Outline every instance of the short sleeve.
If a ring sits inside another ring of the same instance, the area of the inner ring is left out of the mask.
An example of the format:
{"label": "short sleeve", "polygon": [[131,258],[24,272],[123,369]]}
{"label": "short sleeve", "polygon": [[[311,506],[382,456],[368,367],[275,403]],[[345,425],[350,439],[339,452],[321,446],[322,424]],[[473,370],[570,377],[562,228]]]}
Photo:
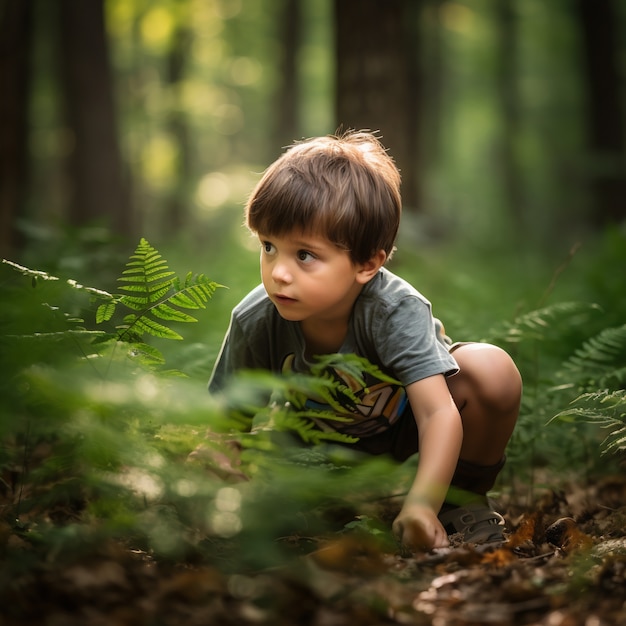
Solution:
{"label": "short sleeve", "polygon": [[382,364],[389,371],[405,386],[422,379],[439,374],[449,376],[458,372],[458,365],[442,341],[438,338],[434,319],[428,302],[414,296],[408,296],[397,302],[391,309],[383,309],[377,323],[379,327],[375,334],[377,338],[376,349]]}
{"label": "short sleeve", "polygon": [[266,364],[258,362],[255,353],[248,344],[246,337],[236,316],[233,315],[219,353],[208,384],[208,389],[212,393],[222,390],[236,371],[243,369],[256,369],[266,367]]}

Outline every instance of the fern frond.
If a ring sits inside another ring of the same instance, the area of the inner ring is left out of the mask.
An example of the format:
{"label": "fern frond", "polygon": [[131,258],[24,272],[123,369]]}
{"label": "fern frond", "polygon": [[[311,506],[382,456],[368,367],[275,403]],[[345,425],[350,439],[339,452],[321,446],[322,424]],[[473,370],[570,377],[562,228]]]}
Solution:
{"label": "fern frond", "polygon": [[167,263],[161,256],[143,237],[118,280],[127,283],[119,288],[123,291],[134,294],[130,296],[122,296],[120,301],[127,306],[135,310],[142,310],[159,301],[169,290],[173,282],[174,271],[169,270]]}
{"label": "fern frond", "polygon": [[155,337],[167,339],[182,340],[182,335],[164,325],[157,322],[146,315],[137,316],[132,314],[125,317],[124,320],[125,325],[120,327],[121,331],[120,339],[124,337],[129,330],[140,335],[145,333]]}
{"label": "fern frond", "polygon": [[194,276],[190,271],[186,277],[184,284],[180,283],[179,279],[176,279],[173,286],[176,292],[169,300],[171,304],[190,309],[206,308],[206,304],[218,288],[222,286],[209,279],[206,275],[202,274]]}
{"label": "fern frond", "polygon": [[118,281],[125,283],[119,288],[126,293],[97,311],[97,319],[108,320],[114,313],[116,304],[120,304],[135,312],[125,317],[123,325],[118,326],[119,339],[126,340],[146,334],[161,338],[181,340],[182,336],[159,321],[176,322],[197,322],[196,318],[181,310],[206,308],[206,303],[221,285],[210,280],[203,274],[195,276],[190,272],[183,283],[176,277],[158,251],[142,238]]}
{"label": "fern frond", "polygon": [[[275,430],[290,430],[296,432],[303,442],[315,445],[328,441],[347,443],[354,443],[359,439],[333,430],[321,430],[311,418],[312,413],[294,412],[286,410],[281,412],[280,415],[275,417],[273,426]],[[329,419],[338,419],[335,416]]]}
{"label": "fern frond", "polygon": [[11,340],[17,340],[24,343],[31,342],[62,342],[79,338],[83,338],[91,341],[100,338],[110,338],[110,335],[101,331],[81,329],[72,329],[68,330],[51,332],[38,332],[26,334],[14,335],[4,335],[2,339]]}
{"label": "fern frond", "polygon": [[2,263],[10,267],[21,274],[32,279],[33,280],[33,284],[39,279],[46,281],[56,281],[60,280],[58,277],[51,275],[46,272],[37,270],[33,270],[6,259],[2,259]]}
{"label": "fern frond", "polygon": [[505,322],[491,331],[485,340],[496,343],[501,342],[513,344],[529,340],[543,340],[554,334],[553,328],[565,325],[576,326],[585,322],[591,314],[601,310],[597,304],[578,302],[561,302],[529,312],[518,317],[511,322]]}
{"label": "fern frond", "polygon": [[612,391],[605,390],[582,394],[573,401],[570,408],[555,415],[552,421],[557,419],[562,421],[590,423],[610,431],[602,445],[604,452],[616,452],[626,450],[626,391],[622,390]]}
{"label": "fern frond", "polygon": [[347,354],[337,353],[326,355],[316,356],[315,363],[311,369],[312,374],[316,375],[325,370],[331,369],[348,374],[352,378],[364,385],[363,375],[366,373],[373,375],[378,380],[394,384],[401,384],[399,381],[381,371],[379,368],[364,357],[354,354]]}
{"label": "fern frond", "polygon": [[198,320],[182,311],[175,309],[163,301],[151,309],[151,313],[155,316],[166,321],[185,322],[195,322]]}
{"label": "fern frond", "polygon": [[160,351],[154,347],[144,343],[135,343],[129,351],[128,356],[132,359],[139,361],[143,365],[149,366],[162,365],[165,363],[165,359]]}
{"label": "fern frond", "polygon": [[[50,281],[58,281],[61,279],[44,271],[31,269],[6,259],[2,259],[2,263],[10,267],[24,276],[31,278],[33,282],[34,287],[37,280]],[[85,292],[98,299],[111,300],[115,297],[107,291],[83,285],[72,278],[65,281],[68,286],[75,290]]]}
{"label": "fern frond", "polygon": [[111,320],[115,312],[116,308],[116,301],[111,301],[100,305],[96,311],[96,323],[98,324]]}
{"label": "fern frond", "polygon": [[604,329],[597,335],[587,340],[564,365],[563,377],[576,382],[586,388],[616,388],[623,387],[626,382],[626,324],[618,327]]}

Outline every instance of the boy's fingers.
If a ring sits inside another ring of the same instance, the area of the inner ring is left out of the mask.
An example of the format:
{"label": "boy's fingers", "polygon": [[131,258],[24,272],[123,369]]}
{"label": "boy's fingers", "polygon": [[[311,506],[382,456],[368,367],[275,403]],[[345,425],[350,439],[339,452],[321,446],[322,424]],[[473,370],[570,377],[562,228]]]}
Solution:
{"label": "boy's fingers", "polygon": [[403,522],[395,521],[392,526],[392,532],[395,538],[400,542],[402,542],[404,528],[402,523]]}
{"label": "boy's fingers", "polygon": [[413,524],[406,528],[402,522],[398,521],[392,525],[392,531],[394,535],[400,543],[409,548],[415,550],[427,550],[433,547],[433,538],[429,537],[425,529],[419,525]]}

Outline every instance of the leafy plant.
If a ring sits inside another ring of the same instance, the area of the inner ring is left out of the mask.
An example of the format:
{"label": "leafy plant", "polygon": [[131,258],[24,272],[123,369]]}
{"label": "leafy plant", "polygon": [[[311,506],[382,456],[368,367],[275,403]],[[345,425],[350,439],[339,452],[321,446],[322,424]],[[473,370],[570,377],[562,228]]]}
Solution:
{"label": "leafy plant", "polygon": [[590,338],[564,363],[562,376],[566,377],[579,387],[586,390],[597,389],[616,389],[623,388],[626,384],[626,324],[618,327],[604,329],[598,334]]}
{"label": "leafy plant", "polygon": [[626,382],[626,324],[618,327],[605,329],[597,335],[590,338],[565,362],[559,376],[569,382],[564,387],[583,392],[572,400],[568,409],[558,412],[553,419],[573,423],[588,423],[609,431],[601,446],[604,452],[623,452],[626,448],[626,396],[624,390]]}
{"label": "leafy plant", "polygon": [[602,443],[604,452],[626,452],[626,392],[622,390],[613,391],[604,390],[582,394],[572,402],[572,406],[565,410],[558,413],[554,418],[565,422],[574,422],[583,421],[610,431]]}
{"label": "leafy plant", "polygon": [[359,401],[346,380],[350,380],[362,388],[366,387],[365,375],[370,374],[380,380],[400,384],[397,380],[386,375],[376,366],[364,358],[354,354],[330,354],[315,357],[308,373],[284,373],[279,376],[257,372],[248,372],[238,375],[225,394],[227,404],[234,417],[238,419],[242,429],[255,431],[292,432],[304,443],[315,445],[327,442],[348,443],[357,442],[357,438],[337,431],[332,423],[349,423],[353,421],[352,413],[346,409]]}
{"label": "leafy plant", "polygon": [[170,327],[165,325],[160,321],[190,323],[198,320],[184,311],[203,309],[220,285],[209,279],[204,274],[194,275],[190,271],[182,282],[176,277],[158,251],[153,248],[145,239],[141,239],[139,244],[118,281],[126,283],[119,288],[130,295],[115,296],[105,295],[107,301],[99,306],[96,313],[96,322],[101,323],[110,320],[113,316],[117,306],[121,305],[136,312],[125,316],[122,325],[117,326],[119,340],[133,340],[145,334],[162,338],[182,340],[182,336]]}

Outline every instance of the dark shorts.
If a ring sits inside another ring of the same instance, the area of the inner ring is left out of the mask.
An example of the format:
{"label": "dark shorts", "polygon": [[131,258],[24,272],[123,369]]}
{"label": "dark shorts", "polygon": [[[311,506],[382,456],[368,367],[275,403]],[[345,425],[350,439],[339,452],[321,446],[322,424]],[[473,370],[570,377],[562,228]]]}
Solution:
{"label": "dark shorts", "polygon": [[388,429],[378,434],[367,437],[363,437],[357,442],[350,446],[372,455],[388,454],[397,461],[403,462],[418,451],[418,432],[416,422],[411,411],[408,407],[395,423]]}

